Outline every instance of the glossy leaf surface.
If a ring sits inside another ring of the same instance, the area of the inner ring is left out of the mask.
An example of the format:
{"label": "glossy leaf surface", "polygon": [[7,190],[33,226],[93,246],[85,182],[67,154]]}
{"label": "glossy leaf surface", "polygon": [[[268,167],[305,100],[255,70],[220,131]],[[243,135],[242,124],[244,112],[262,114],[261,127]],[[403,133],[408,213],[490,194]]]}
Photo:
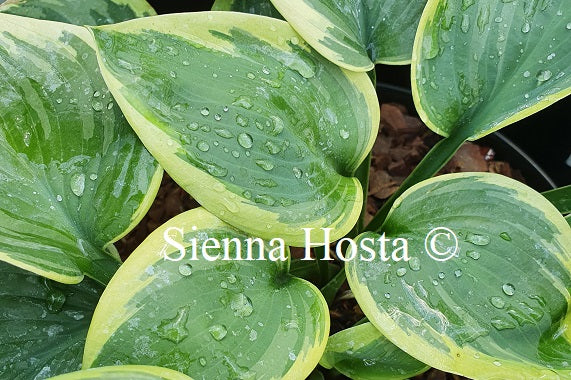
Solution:
{"label": "glossy leaf surface", "polygon": [[0,379],[43,379],[60,374],[78,370],[81,366],[83,349],[91,317],[103,289],[100,285],[88,279],[77,285],[62,285],[0,261],[0,343]]}
{"label": "glossy leaf surface", "polygon": [[82,27],[9,15],[0,13],[0,155],[2,159],[0,170],[0,259],[60,282],[79,283],[85,273],[103,283],[107,282],[118,266],[118,258],[105,253],[103,248],[129,231],[143,216],[157,191],[162,172],[128,125],[99,74],[95,53],[90,44],[90,33]]}
{"label": "glossy leaf surface", "polygon": [[128,20],[140,17],[155,15],[156,13],[150,5],[144,0],[54,0],[50,1],[40,0],[9,0],[0,7],[0,12],[29,17],[37,19],[56,21],[77,25],[95,25],[110,24]]}
{"label": "glossy leaf surface", "polygon": [[159,16],[91,29],[97,41],[103,74],[120,106],[140,138],[169,174],[204,207],[222,219],[240,229],[263,238],[283,237],[289,245],[304,245],[304,228],[331,227],[331,240],[341,237],[351,229],[358,217],[361,207],[362,192],[359,182],[351,176],[370,150],[378,130],[379,108],[375,92],[366,74],[346,72],[327,61],[306,45],[285,22],[261,16],[230,12],[207,12],[202,13]]}
{"label": "glossy leaf surface", "polygon": [[477,139],[538,111],[571,93],[571,11],[567,0],[540,1],[536,0],[522,1],[495,0],[478,2],[471,0],[459,1],[429,0],[420,23],[414,46],[412,69],[412,91],[417,111],[425,123],[434,131],[444,136],[456,134],[469,139]]}
{"label": "glossy leaf surface", "polygon": [[[506,378],[565,378],[571,375],[571,348],[568,330],[571,277],[571,229],[555,207],[539,194],[521,183],[496,174],[465,173],[436,177],[413,186],[398,199],[382,228],[386,238],[403,238],[408,240],[409,261],[353,260],[346,267],[349,284],[364,313],[381,333],[410,355],[435,368],[473,378],[489,379]],[[367,233],[359,236],[359,243],[368,238],[379,239],[379,234]],[[390,256],[393,244],[386,243]],[[449,230],[433,230],[442,226]],[[366,258],[371,256],[362,250]]]}
{"label": "glossy leaf surface", "polygon": [[271,0],[275,7],[301,36],[314,48],[337,65],[355,71],[367,71],[372,69],[375,63],[398,64],[405,64],[410,62],[414,37],[420,17],[427,0],[394,1],[390,0],[354,0],[348,1],[326,0]]}
{"label": "glossy leaf surface", "polygon": [[191,380],[191,378],[178,372],[164,368],[149,366],[124,365],[126,366],[115,366],[95,368],[71,373],[52,378],[51,380],[89,380],[93,379],[118,380]]}
{"label": "glossy leaf surface", "polygon": [[[288,261],[270,262],[270,243],[262,243],[267,260],[258,260],[260,243],[253,243],[252,249],[247,249],[247,237],[201,208],[179,215],[154,231],[121,267],[106,289],[94,316],[87,339],[84,361],[84,368],[116,364],[141,364],[167,367],[197,378],[255,378],[259,377],[293,379],[305,378],[317,364],[325,348],[329,330],[329,316],[327,306],[318,289],[306,281],[287,274]],[[240,249],[236,248],[236,242],[228,242],[229,249],[205,249],[203,244],[224,246],[224,239],[235,239],[240,243]],[[175,243],[165,241],[165,233]],[[246,260],[250,251],[254,260]],[[234,260],[239,254],[244,260]],[[195,246],[196,260],[192,259]],[[290,254],[285,247],[284,256]]]}
{"label": "glossy leaf surface", "polygon": [[333,368],[350,378],[356,380],[393,380],[410,378],[426,371],[429,367],[405,353],[382,335],[371,323],[367,322],[341,331],[330,337],[324,355],[319,363],[326,368]]}

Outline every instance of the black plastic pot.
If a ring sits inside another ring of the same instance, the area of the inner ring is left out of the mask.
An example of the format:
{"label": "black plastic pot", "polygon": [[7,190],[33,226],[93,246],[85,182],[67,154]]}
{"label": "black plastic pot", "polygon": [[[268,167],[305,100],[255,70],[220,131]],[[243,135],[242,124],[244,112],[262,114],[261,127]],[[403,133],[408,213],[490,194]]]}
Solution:
{"label": "black plastic pot", "polygon": [[[516,144],[503,134],[499,132],[497,132],[476,141],[475,143],[493,148],[496,153],[496,159],[499,160],[509,162],[512,167],[520,171],[529,186],[538,191],[545,191],[557,187],[556,184],[544,170],[527,154]],[[410,114],[416,114],[410,90],[402,87],[384,83],[377,83],[377,90],[381,103],[395,102],[403,105],[407,108]]]}

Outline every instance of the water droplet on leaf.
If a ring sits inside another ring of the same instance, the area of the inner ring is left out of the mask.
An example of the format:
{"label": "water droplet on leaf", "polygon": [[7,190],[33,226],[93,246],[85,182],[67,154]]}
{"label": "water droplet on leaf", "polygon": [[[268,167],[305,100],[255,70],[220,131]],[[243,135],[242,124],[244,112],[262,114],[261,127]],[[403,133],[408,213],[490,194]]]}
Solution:
{"label": "water droplet on leaf", "polygon": [[230,302],[230,308],[234,311],[234,315],[240,317],[246,317],[251,315],[253,311],[253,306],[251,301],[246,295],[242,293],[238,293],[233,296]]}
{"label": "water droplet on leaf", "polygon": [[211,335],[215,340],[220,341],[226,337],[227,333],[227,327],[221,324],[216,324],[211,326],[210,326],[208,330]]}
{"label": "water droplet on leaf", "polygon": [[502,288],[503,292],[507,295],[509,296],[513,296],[515,292],[515,288],[512,284],[508,283],[507,283],[502,286]]}
{"label": "water droplet on leaf", "polygon": [[253,143],[253,139],[252,136],[247,133],[241,133],[240,135],[239,133],[237,140],[241,147],[248,149],[252,147]]}
{"label": "water droplet on leaf", "polygon": [[79,197],[83,195],[85,187],[85,175],[82,173],[75,173],[71,178],[70,186],[72,191],[75,195]]}
{"label": "water droplet on leaf", "polygon": [[161,322],[157,329],[158,334],[164,338],[168,340],[178,344],[188,337],[189,333],[186,326],[188,319],[189,312],[189,308],[190,307],[186,306],[179,309],[175,317],[170,319],[166,319]]}

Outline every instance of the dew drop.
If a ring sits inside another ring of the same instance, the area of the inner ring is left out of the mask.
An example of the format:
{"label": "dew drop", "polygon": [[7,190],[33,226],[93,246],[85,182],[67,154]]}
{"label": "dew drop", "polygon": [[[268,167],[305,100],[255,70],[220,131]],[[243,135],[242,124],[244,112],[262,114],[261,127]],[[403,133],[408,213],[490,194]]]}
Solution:
{"label": "dew drop", "polygon": [[206,367],[207,362],[206,358],[202,357],[200,357],[199,360],[199,364],[204,367],[205,365]]}
{"label": "dew drop", "polygon": [[255,203],[263,204],[269,206],[274,206],[276,202],[276,200],[271,196],[267,194],[260,194],[262,195],[257,195],[254,199]]}
{"label": "dew drop", "polygon": [[102,102],[96,101],[92,103],[92,106],[93,110],[98,112],[104,109]]}
{"label": "dew drop", "polygon": [[347,139],[350,137],[350,133],[346,130],[344,129],[340,129],[339,132],[339,134],[341,138],[346,140]]}
{"label": "dew drop", "polygon": [[386,299],[390,299],[391,298],[391,294],[389,293],[385,293],[384,296]]}
{"label": "dew drop", "polygon": [[522,27],[521,30],[522,33],[527,33],[529,32],[531,28],[529,22],[525,22]]}
{"label": "dew drop", "polygon": [[228,112],[229,111],[229,107],[228,106],[224,106],[223,109],[224,112]]}
{"label": "dew drop", "polygon": [[480,257],[481,256],[479,252],[471,250],[467,251],[466,255],[471,258],[475,260],[478,260]]}
{"label": "dew drop", "polygon": [[508,283],[507,283],[502,286],[502,288],[503,292],[507,295],[509,296],[513,296],[515,293],[515,288],[512,284]]}
{"label": "dew drop", "polygon": [[239,126],[243,127],[247,127],[249,122],[248,118],[245,117],[239,114],[236,117],[236,122]]}
{"label": "dew drop", "polygon": [[208,116],[210,113],[209,109],[207,107],[203,107],[200,112],[202,116]]}
{"label": "dew drop", "polygon": [[227,169],[213,163],[209,163],[205,165],[208,173],[216,177],[224,177],[227,175],[228,171]]}
{"label": "dew drop", "polygon": [[192,122],[188,124],[187,128],[192,131],[197,131],[199,127],[198,123],[194,122]]}
{"label": "dew drop", "polygon": [[262,72],[267,75],[271,74],[270,73],[270,70],[265,66],[262,68]]}
{"label": "dew drop", "polygon": [[454,272],[455,277],[457,278],[461,277],[463,273],[461,269],[456,269]]}
{"label": "dew drop", "polygon": [[407,273],[407,269],[403,267],[397,269],[396,273],[398,277],[402,277]]}
{"label": "dew drop", "polygon": [[248,78],[251,79],[255,79],[255,75],[253,73],[249,72],[247,75]]}
{"label": "dew drop", "polygon": [[70,186],[72,191],[75,195],[79,197],[83,195],[85,188],[85,175],[82,173],[76,173],[71,177]]}
{"label": "dew drop", "polygon": [[267,142],[266,140],[265,146],[269,153],[273,155],[278,154],[281,150],[281,149],[277,144],[273,142],[268,140]]}
{"label": "dew drop", "polygon": [[498,367],[502,365],[501,362],[496,360],[497,361],[493,361],[493,364]]}
{"label": "dew drop", "polygon": [[511,241],[511,239],[510,235],[506,232],[503,232],[498,235],[504,240],[507,241]]}
{"label": "dew drop", "polygon": [[210,326],[208,330],[211,335],[215,340],[220,341],[224,339],[227,334],[227,327],[221,324],[216,324],[211,326]]}
{"label": "dew drop", "polygon": [[497,296],[494,296],[490,298],[490,303],[495,307],[499,309],[503,309],[505,306],[505,302],[501,297]]}
{"label": "dew drop", "polygon": [[231,154],[234,158],[238,158],[240,157],[240,153],[237,151],[233,150],[232,152],[231,150]]}
{"label": "dew drop", "polygon": [[31,134],[30,132],[25,132],[23,138],[24,143],[26,147],[28,147],[30,146],[30,142]]}
{"label": "dew drop", "polygon": [[273,169],[274,168],[274,164],[266,160],[256,160],[256,162],[257,166],[258,166],[264,170],[269,171]]}
{"label": "dew drop", "polygon": [[214,118],[216,121],[220,121],[222,117],[221,116],[220,114],[216,114],[215,113]]}
{"label": "dew drop", "polygon": [[188,320],[188,316],[190,311],[188,305],[179,309],[175,317],[170,319],[166,319],[161,322],[157,329],[158,334],[164,338],[172,342],[177,344],[181,342],[189,336],[189,333],[186,326]]}
{"label": "dew drop", "polygon": [[252,102],[250,98],[246,96],[238,96],[240,97],[236,98],[232,104],[243,108],[246,109],[251,109],[253,106]]}
{"label": "dew drop", "polygon": [[530,77],[531,73],[529,71],[525,71],[523,74],[524,77],[526,78]]}
{"label": "dew drop", "polygon": [[100,97],[101,93],[99,91],[95,91],[93,94],[93,97],[96,98]]}
{"label": "dew drop", "polygon": [[540,83],[544,82],[548,80],[552,77],[552,72],[549,70],[540,70],[536,76],[537,81]]}
{"label": "dew drop", "polygon": [[294,166],[293,171],[295,178],[299,179],[301,178],[303,174],[302,170],[296,167],[295,168]]}
{"label": "dew drop", "polygon": [[412,257],[409,261],[409,265],[410,269],[414,271],[418,271],[421,269],[420,260],[418,257]]}
{"label": "dew drop", "polygon": [[237,138],[239,145],[246,149],[247,149],[251,148],[253,144],[253,140],[252,136],[247,133],[240,133]]}
{"label": "dew drop", "polygon": [[93,181],[97,180],[98,176],[97,174],[93,173],[88,177]]}
{"label": "dew drop", "polygon": [[190,276],[192,273],[192,268],[191,264],[185,263],[184,263],[180,265],[178,269],[180,274],[183,276]]}
{"label": "dew drop", "polygon": [[246,295],[242,293],[238,293],[233,296],[230,302],[230,308],[234,311],[234,315],[240,317],[246,317],[251,315],[253,311],[253,306],[251,301]]}
{"label": "dew drop", "polygon": [[197,143],[197,147],[200,151],[204,152],[207,152],[210,148],[209,144],[205,141],[200,141]]}
{"label": "dew drop", "polygon": [[567,30],[571,30],[571,22],[569,23],[567,23],[566,28]]}
{"label": "dew drop", "polygon": [[57,313],[61,311],[65,302],[66,302],[66,298],[65,294],[61,291],[57,289],[51,289],[47,295],[47,308],[50,313]]}
{"label": "dew drop", "polygon": [[510,321],[507,321],[503,319],[496,318],[491,320],[491,323],[494,328],[499,331],[508,329],[512,329],[516,327],[514,323]]}
{"label": "dew drop", "polygon": [[56,199],[59,203],[60,202],[64,199],[63,198],[62,196],[58,194],[56,197]]}
{"label": "dew drop", "polygon": [[170,73],[169,73],[172,78],[176,78],[177,76],[176,72],[174,71],[170,71]]}
{"label": "dew drop", "polygon": [[465,238],[465,242],[466,241],[475,245],[481,246],[485,246],[489,244],[490,242],[490,237],[482,234],[467,233]]}
{"label": "dew drop", "polygon": [[470,23],[470,19],[468,15],[467,14],[463,14],[461,22],[461,30],[463,33],[467,33],[469,31]]}
{"label": "dew drop", "polygon": [[443,272],[439,272],[438,274],[438,278],[440,279],[444,279],[445,277],[445,273]]}
{"label": "dew drop", "polygon": [[234,136],[231,132],[226,129],[224,129],[219,128],[214,130],[214,132],[219,136],[223,138],[229,139],[234,137]]}

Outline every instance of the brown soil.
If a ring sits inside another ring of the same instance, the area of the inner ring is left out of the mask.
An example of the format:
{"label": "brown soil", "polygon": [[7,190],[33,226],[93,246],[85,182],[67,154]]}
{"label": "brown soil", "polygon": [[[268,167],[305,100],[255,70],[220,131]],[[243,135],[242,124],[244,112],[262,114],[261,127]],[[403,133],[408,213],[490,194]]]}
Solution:
{"label": "brown soil", "polygon": [[[380,132],[373,147],[369,191],[367,206],[366,223],[370,220],[384,202],[398,187],[440,137],[431,131],[416,117],[409,115],[405,107],[399,104],[389,103],[381,105],[381,119]],[[165,175],[157,196],[149,211],[138,226],[115,245],[124,260],[154,229],[182,212],[199,206],[200,205],[175,183],[169,176]],[[465,143],[440,173],[466,172],[470,171],[499,173],[523,181],[520,173],[510,167],[509,163],[494,160],[494,150],[489,147],[469,143]],[[345,284],[338,294],[331,308],[331,334],[349,327],[364,318],[364,315]],[[456,380],[465,378],[437,370],[433,369],[413,379],[417,380]],[[291,251],[294,257],[297,252]]]}

